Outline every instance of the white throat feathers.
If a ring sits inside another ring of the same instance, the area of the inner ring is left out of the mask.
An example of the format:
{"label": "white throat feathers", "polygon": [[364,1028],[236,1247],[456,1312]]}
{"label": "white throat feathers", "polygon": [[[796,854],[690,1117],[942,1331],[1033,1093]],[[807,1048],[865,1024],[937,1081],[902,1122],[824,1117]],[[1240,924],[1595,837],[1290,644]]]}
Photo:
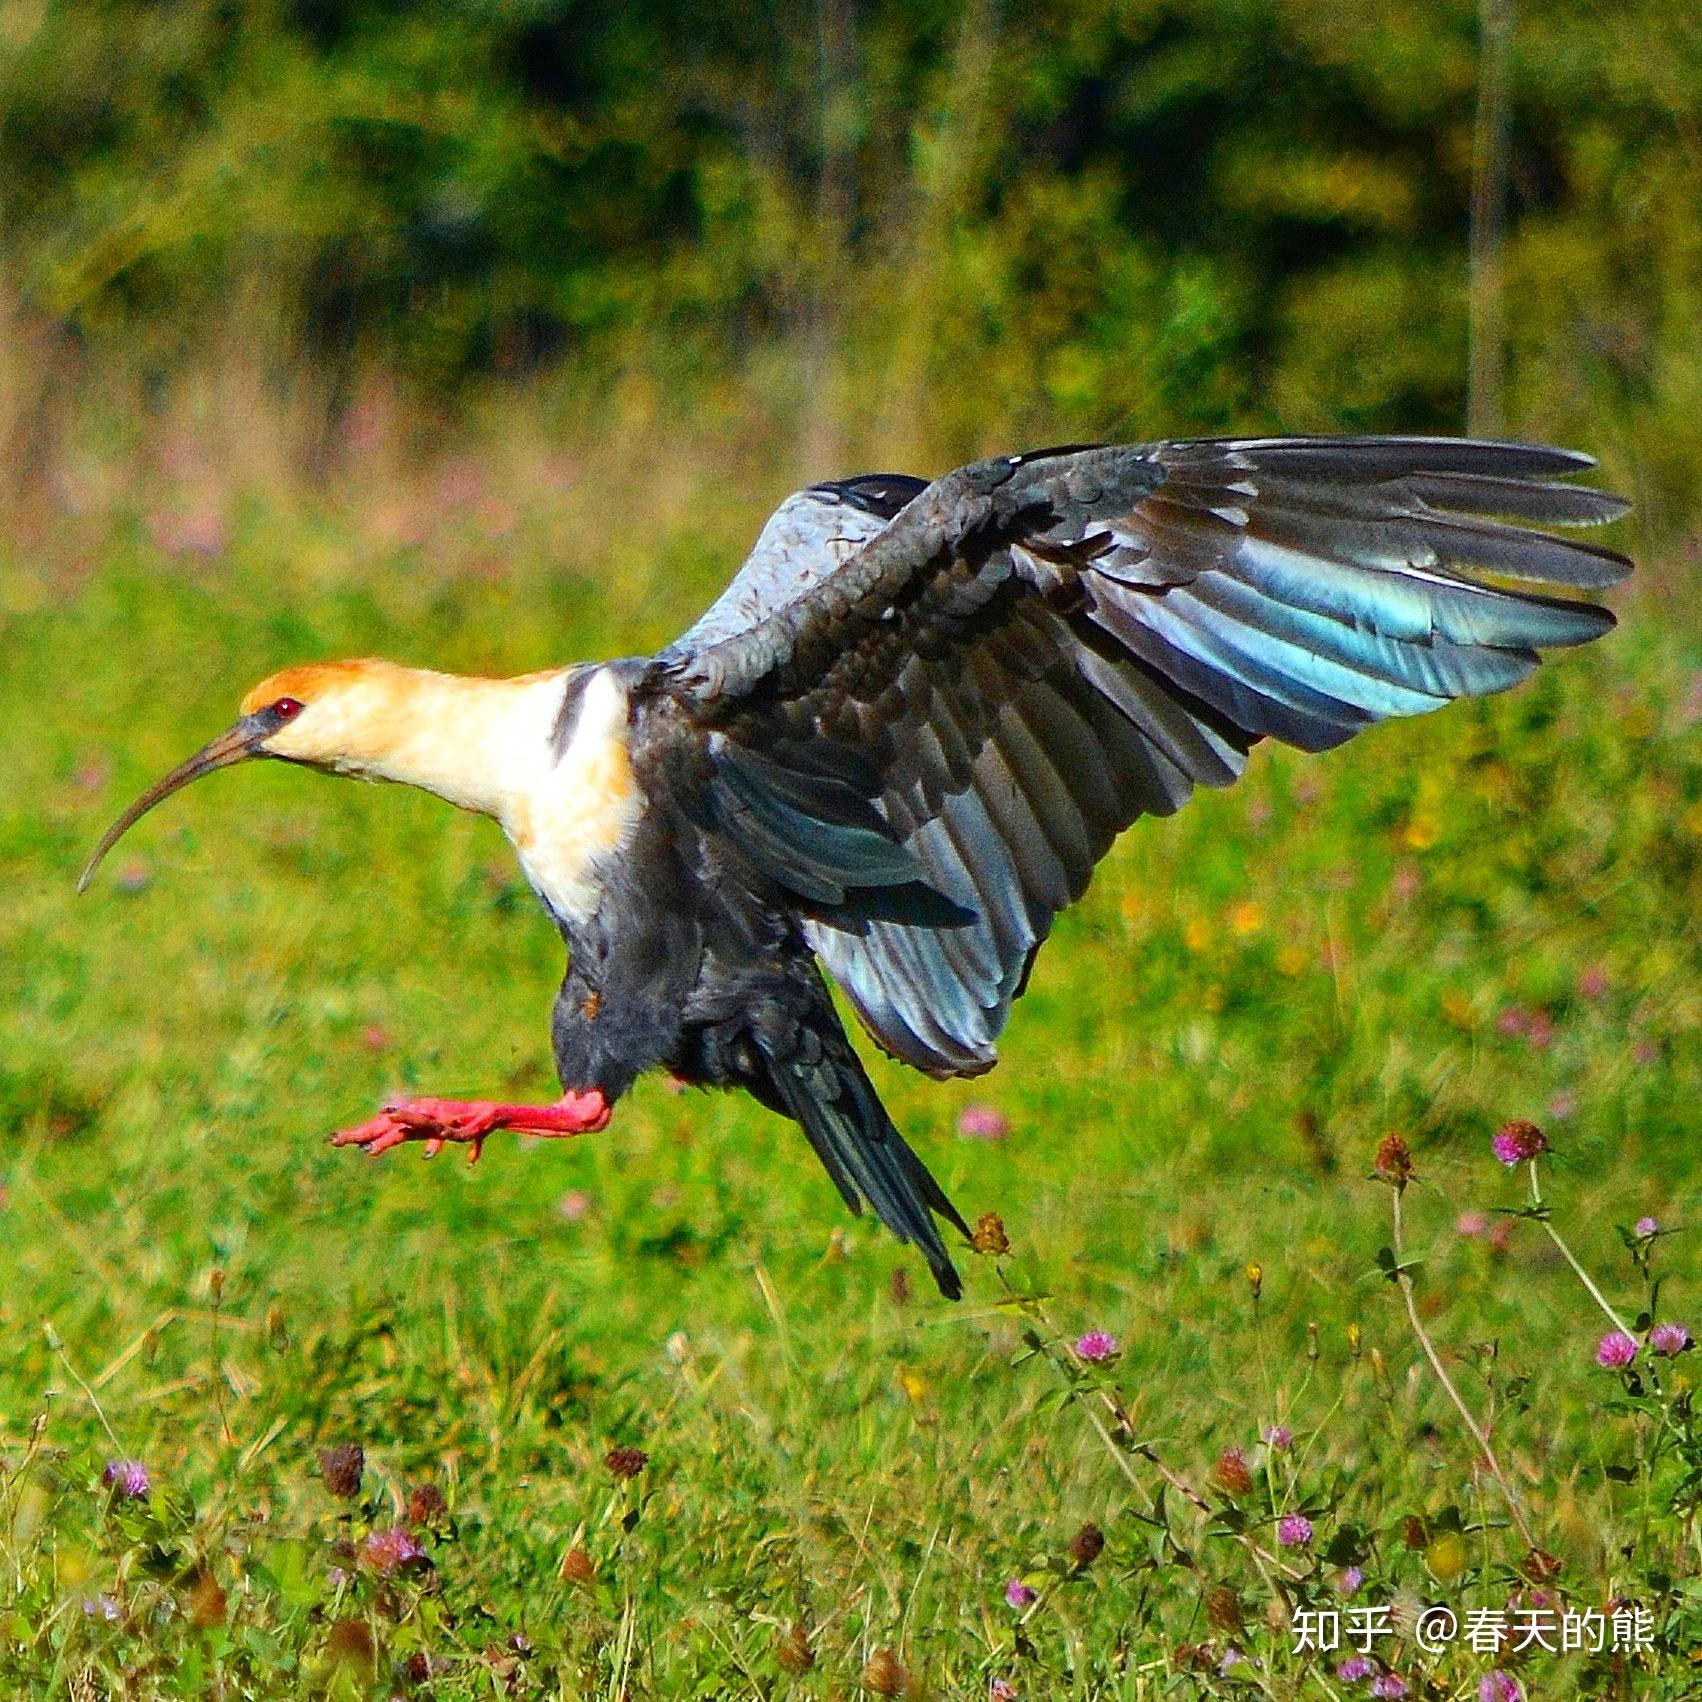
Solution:
{"label": "white throat feathers", "polygon": [[[599,665],[582,686],[570,675],[566,690],[578,692],[577,716],[571,723],[558,760],[555,755],[554,721],[536,747],[544,765],[531,784],[514,789],[500,820],[517,851],[529,882],[554,912],[567,921],[584,921],[594,913],[600,896],[603,871],[627,842],[643,810],[643,798],[629,757],[629,696],[612,669]],[[559,714],[564,700],[559,688],[554,701]]]}

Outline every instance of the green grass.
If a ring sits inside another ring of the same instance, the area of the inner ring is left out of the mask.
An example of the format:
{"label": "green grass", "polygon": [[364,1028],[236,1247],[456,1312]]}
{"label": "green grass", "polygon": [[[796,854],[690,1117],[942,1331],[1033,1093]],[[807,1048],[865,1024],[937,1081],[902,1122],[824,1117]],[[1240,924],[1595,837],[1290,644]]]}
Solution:
{"label": "green grass", "polygon": [[[969,1257],[967,1300],[940,1303],[917,1260],[843,1210],[798,1133],[748,1102],[640,1084],[602,1136],[523,1149],[497,1141],[478,1168],[331,1152],[322,1137],[393,1090],[546,1092],[548,1013],[561,955],[494,829],[425,799],[261,767],[208,780],[135,832],[81,902],[71,884],[98,831],[132,792],[225,723],[244,687],[284,661],[349,652],[504,671],[659,643],[708,595],[774,492],[752,481],[682,477],[653,532],[619,537],[604,492],[551,497],[496,542],[447,512],[412,546],[386,543],[330,497],[246,514],[225,562],[162,558],[137,524],[43,547],[4,569],[0,1062],[0,1686],[7,1695],[836,1696],[894,1681],[870,1655],[892,1649],[917,1693],[981,1699],[996,1675],[1027,1696],[1364,1695],[1293,1652],[1279,1603],[1232,1526],[1271,1546],[1276,1512],[1305,1506],[1318,1531],[1291,1598],[1326,1597],[1347,1559],[1364,1567],[1367,1599],[1505,1607],[1523,1549],[1376,1261],[1389,1239],[1390,1189],[1368,1177],[1377,1140],[1403,1131],[1419,1167],[1405,1204],[1420,1312],[1580,1607],[1626,1596],[1652,1609],[1663,1649],[1628,1664],[1544,1656],[1518,1665],[1532,1695],[1690,1695],[1702,1592],[1683,1453],[1654,1454],[1689,1419],[1684,1360],[1666,1380],[1667,1419],[1592,1361],[1605,1322],[1535,1223],[1514,1220],[1502,1246],[1455,1224],[1523,1197],[1487,1149],[1500,1121],[1533,1116],[1557,1146],[1544,1183],[1559,1226],[1617,1303],[1635,1311],[1642,1291],[1615,1226],[1654,1213],[1661,1313],[1702,1326],[1692,1223],[1702,1220],[1702,642],[1653,608],[1507,698],[1382,731],[1321,760],[1261,751],[1243,785],[1129,834],[1045,953],[991,1079],[940,1086],[881,1064],[888,1104],[967,1213],[1000,1212],[1016,1249],[1007,1261]],[[1037,1318],[1010,1294],[1039,1295],[1058,1335],[1106,1327],[1124,1344],[1111,1378],[1156,1459],[1215,1508],[1210,1521],[1155,1471],[1095,1432],[1101,1397],[1023,1349]],[[430,1480],[449,1513],[420,1532],[430,1563],[383,1579],[348,1552]],[[1439,1659],[1381,1645],[1420,1695],[1473,1696],[1488,1662],[1461,1643]],[[338,1503],[319,1479],[317,1451],[348,1440],[366,1447],[365,1503]],[[153,1496],[112,1503],[97,1480],[112,1456],[145,1461]],[[1212,1462],[1242,1446],[1257,1481],[1230,1512]],[[1010,1137],[993,1145],[953,1133],[966,1104],[1002,1109]],[[646,1449],[649,1465],[626,1487],[602,1463],[617,1443]],[[1002,1594],[1019,1573],[1045,1588],[1020,1629]],[[1091,1520],[1106,1549],[1068,1577],[1067,1546]],[[1549,1043],[1501,1032],[1508,1008],[1543,1013]],[[1260,1428],[1281,1419],[1297,1444],[1266,1471]],[[1219,1677],[1227,1643],[1257,1658]],[[576,1547],[596,1578],[562,1577]]]}

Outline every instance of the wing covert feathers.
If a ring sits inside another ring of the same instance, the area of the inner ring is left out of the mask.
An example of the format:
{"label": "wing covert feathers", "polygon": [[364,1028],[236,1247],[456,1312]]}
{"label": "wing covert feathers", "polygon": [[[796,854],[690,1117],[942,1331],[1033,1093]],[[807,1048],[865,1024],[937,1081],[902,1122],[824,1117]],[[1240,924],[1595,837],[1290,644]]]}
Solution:
{"label": "wing covert feathers", "polygon": [[[1115,835],[1140,815],[1171,813],[1200,785],[1228,785],[1260,738],[1326,750],[1373,722],[1504,689],[1528,676],[1546,648],[1583,644],[1612,628],[1613,616],[1594,602],[1524,587],[1594,592],[1621,580],[1631,564],[1614,550],[1551,530],[1601,524],[1626,512],[1619,498],[1562,480],[1594,464],[1584,455],[1535,445],[1427,438],[1221,439],[1048,451],[969,465],[925,487],[897,476],[815,488],[784,504],[716,611],[660,658],[667,691],[724,752],[784,754],[800,782],[765,776],[764,803],[742,793],[745,757],[720,757],[740,805],[804,867],[806,934],[883,1047],[935,1075],[982,1071],[1054,915],[1079,895]],[[859,907],[859,890],[897,887],[943,897],[954,920]],[[829,799],[808,776],[866,770]],[[826,834],[805,825],[820,795]]]}

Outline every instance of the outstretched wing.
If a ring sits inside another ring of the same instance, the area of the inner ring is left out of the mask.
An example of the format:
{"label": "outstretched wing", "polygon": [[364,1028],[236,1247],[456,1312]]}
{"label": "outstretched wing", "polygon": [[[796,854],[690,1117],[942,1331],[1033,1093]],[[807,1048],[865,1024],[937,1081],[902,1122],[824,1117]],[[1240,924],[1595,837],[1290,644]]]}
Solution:
{"label": "outstretched wing", "polygon": [[[1555,480],[1593,465],[1588,457],[1540,446],[1441,439],[1216,440],[1047,451],[970,465],[918,491],[890,521],[880,517],[907,485],[891,479],[882,504],[806,491],[782,508],[726,598],[660,659],[659,681],[702,741],[710,823],[798,901],[809,937],[876,1039],[890,1052],[935,1075],[983,1071],[1055,914],[1080,895],[1114,836],[1140,815],[1172,813],[1197,785],[1228,785],[1261,737],[1321,751],[1372,722],[1507,688],[1536,668],[1541,647],[1582,644],[1614,625],[1597,604],[1514,589],[1506,580],[1593,590],[1619,581],[1631,564],[1616,552],[1533,528],[1601,523],[1625,512],[1618,498]],[[780,538],[786,526],[805,546],[796,554]]]}

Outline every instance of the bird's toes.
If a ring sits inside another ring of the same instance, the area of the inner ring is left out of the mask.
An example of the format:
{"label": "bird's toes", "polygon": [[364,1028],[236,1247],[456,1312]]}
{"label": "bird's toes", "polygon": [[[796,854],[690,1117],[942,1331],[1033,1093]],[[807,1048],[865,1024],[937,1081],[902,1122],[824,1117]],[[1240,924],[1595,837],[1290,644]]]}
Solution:
{"label": "bird's toes", "polygon": [[383,1115],[404,1128],[415,1130],[435,1130],[453,1125],[454,1120],[453,1110],[445,1110],[447,1102],[421,1098],[402,1100],[386,1105]]}
{"label": "bird's toes", "polygon": [[404,1143],[409,1137],[410,1131],[406,1128],[392,1123],[371,1139],[363,1144],[364,1150],[374,1157]]}
{"label": "bird's toes", "polygon": [[335,1147],[357,1146],[374,1155],[384,1152],[406,1140],[408,1136],[408,1129],[388,1113],[384,1113],[359,1125],[334,1132],[330,1137],[330,1144]]}

